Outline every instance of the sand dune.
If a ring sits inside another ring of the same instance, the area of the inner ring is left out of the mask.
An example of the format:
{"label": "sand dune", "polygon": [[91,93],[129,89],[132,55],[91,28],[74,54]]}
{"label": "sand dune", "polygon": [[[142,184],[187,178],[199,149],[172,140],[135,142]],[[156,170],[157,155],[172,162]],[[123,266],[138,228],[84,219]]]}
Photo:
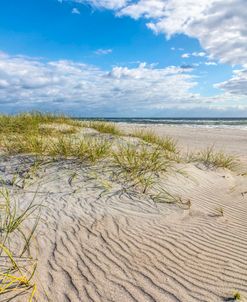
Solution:
{"label": "sand dune", "polygon": [[[92,167],[67,161],[44,164],[38,173],[38,177],[31,179],[28,186],[15,192],[15,197],[28,202],[35,194],[39,202],[43,202],[42,219],[36,237],[34,252],[39,260],[36,278],[39,286],[37,301],[72,302],[120,301],[151,302],[194,302],[203,301],[207,302],[234,301],[232,297],[236,291],[240,292],[242,301],[246,301],[247,293],[247,180],[246,176],[224,170],[209,170],[190,164],[183,165],[184,174],[171,176],[161,181],[163,186],[182,199],[191,201],[191,209],[185,209],[173,204],[156,203],[142,195],[123,191],[119,184],[107,191],[101,181],[102,167],[98,166]],[[32,158],[19,156],[1,162],[1,173],[10,178],[16,169],[30,164]]]}

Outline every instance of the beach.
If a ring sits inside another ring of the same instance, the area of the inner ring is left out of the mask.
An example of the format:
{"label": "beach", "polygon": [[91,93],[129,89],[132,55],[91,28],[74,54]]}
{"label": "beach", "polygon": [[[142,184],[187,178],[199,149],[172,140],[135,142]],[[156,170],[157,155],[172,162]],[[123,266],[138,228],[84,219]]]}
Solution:
{"label": "beach", "polygon": [[247,132],[246,128],[242,128],[234,127],[231,128],[219,127],[195,126],[196,127],[188,126],[180,126],[178,125],[174,126],[163,124],[136,124],[120,123],[121,127],[127,131],[133,131],[133,129],[150,129],[160,136],[171,136],[176,138],[183,149],[194,150],[199,150],[208,147],[214,146],[216,149],[225,151],[242,157],[246,157],[247,152]]}
{"label": "beach", "polygon": [[[153,130],[160,138],[170,136],[176,141],[179,151],[185,154],[214,146],[216,151],[223,151],[235,156],[240,162],[239,166],[234,170],[197,161],[178,161],[161,173],[152,188],[146,191],[133,187],[126,179],[115,180],[114,167],[100,161],[95,164],[84,162],[78,162],[71,158],[50,161],[44,160],[34,172],[24,177],[37,158],[29,154],[5,155],[0,157],[0,169],[1,177],[10,181],[18,170],[17,186],[8,185],[12,197],[27,204],[35,197],[36,203],[42,204],[41,218],[35,234],[32,249],[33,259],[37,259],[37,270],[34,278],[37,285],[37,292],[33,301],[75,302],[79,301],[92,302],[120,301],[133,302],[195,302],[246,301],[247,295],[247,167],[247,144],[246,130],[194,128],[181,126],[126,124],[117,124],[125,136],[116,136],[85,127],[79,132],[89,135],[104,137],[114,145],[115,142],[139,144],[141,140],[127,136],[137,129]],[[22,296],[15,301],[25,301]]]}

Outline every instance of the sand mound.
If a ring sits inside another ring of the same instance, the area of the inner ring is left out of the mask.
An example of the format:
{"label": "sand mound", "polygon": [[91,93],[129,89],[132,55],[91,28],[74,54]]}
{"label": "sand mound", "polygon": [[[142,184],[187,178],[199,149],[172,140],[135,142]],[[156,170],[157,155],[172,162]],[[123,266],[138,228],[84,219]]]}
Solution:
{"label": "sand mound", "polygon": [[[230,172],[202,170],[193,165],[185,166],[186,175],[172,176],[164,181],[164,187],[185,200],[190,199],[192,205],[190,209],[183,209],[177,205],[155,203],[141,195],[126,192],[119,186],[109,189],[101,179],[101,167],[80,166],[68,160],[44,165],[26,187],[17,189],[14,197],[27,202],[36,194],[36,199],[45,206],[42,211],[42,221],[39,225],[34,252],[39,260],[38,265],[37,279],[39,287],[38,301],[51,301],[55,302],[80,301],[109,301],[194,302],[203,301],[207,302],[230,301],[236,291],[240,292],[242,297],[247,297],[247,258],[246,254],[247,244],[247,178]],[[1,162],[1,173],[10,178],[16,169],[20,169],[20,160],[27,165],[31,162],[31,158],[13,157]]]}

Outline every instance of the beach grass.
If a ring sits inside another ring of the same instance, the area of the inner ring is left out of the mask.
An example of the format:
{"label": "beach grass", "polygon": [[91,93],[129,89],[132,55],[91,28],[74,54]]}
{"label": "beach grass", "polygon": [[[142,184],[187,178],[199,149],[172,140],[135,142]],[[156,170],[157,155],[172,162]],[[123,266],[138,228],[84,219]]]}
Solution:
{"label": "beach grass", "polygon": [[178,151],[177,144],[173,138],[167,136],[165,137],[160,137],[153,132],[154,131],[144,130],[135,130],[131,135],[131,136],[139,138],[148,143],[157,145],[158,146],[162,149],[169,152],[173,153],[177,153]]}
{"label": "beach grass", "polygon": [[85,128],[86,127],[94,129],[101,133],[103,133],[115,135],[122,135],[122,131],[118,128],[116,124],[110,122],[98,121],[91,121],[85,122],[84,120],[83,124]]}
{"label": "beach grass", "polygon": [[70,136],[62,135],[55,137],[56,138],[37,135],[18,135],[11,138],[13,139],[5,139],[3,143],[3,147],[7,154],[13,155],[18,154],[30,154],[34,155],[61,158],[75,158],[80,160],[89,161],[93,163],[100,159],[110,156],[110,150],[111,146],[110,142],[105,139],[90,137],[83,137],[78,139]]}
{"label": "beach grass", "polygon": [[85,161],[88,161],[92,163],[96,163],[97,161],[106,157],[110,155],[110,151],[111,145],[107,140],[99,138],[87,137],[82,138],[78,139],[74,139],[62,137],[57,140],[52,142],[50,146],[47,150],[46,155],[51,156],[70,157]]}
{"label": "beach grass", "polygon": [[205,149],[194,154],[190,154],[189,159],[190,157],[189,161],[194,162],[199,162],[203,163],[206,167],[211,168],[223,168],[231,170],[235,170],[239,165],[239,161],[236,156],[230,155],[222,151],[215,151],[213,147],[209,147]]}
{"label": "beach grass", "polygon": [[[23,211],[11,198],[11,195],[8,189],[2,185],[0,189],[0,258],[2,264],[0,270],[0,295],[8,295],[9,298],[25,292],[29,293],[29,297],[28,301],[32,301],[36,291],[36,284],[31,281],[35,273],[37,264],[32,258],[30,252],[30,245],[39,221],[39,213],[40,205],[35,204],[34,198]],[[34,222],[30,225],[29,221],[29,231],[23,226],[26,221],[32,219]],[[12,250],[13,243],[18,237],[18,249]],[[21,261],[21,265],[17,264]]]}
{"label": "beach grass", "polygon": [[157,148],[153,149],[145,145],[135,146],[129,144],[127,145],[121,146],[116,150],[112,152],[113,161],[114,167],[118,172],[118,176],[122,176],[126,179],[131,181],[137,186],[142,185],[144,193],[154,182],[154,178],[158,177],[159,174],[167,171],[170,166],[170,161],[166,160],[161,150]]}
{"label": "beach grass", "polygon": [[36,132],[42,134],[41,132],[48,131],[43,134],[52,133],[54,129],[47,127],[45,128],[41,126],[47,125],[54,124],[62,125],[61,124],[74,127],[81,125],[79,122],[62,115],[46,114],[41,113],[37,112],[32,113],[24,113],[16,115],[10,116],[12,115],[0,115],[0,134],[17,134],[34,133]]}

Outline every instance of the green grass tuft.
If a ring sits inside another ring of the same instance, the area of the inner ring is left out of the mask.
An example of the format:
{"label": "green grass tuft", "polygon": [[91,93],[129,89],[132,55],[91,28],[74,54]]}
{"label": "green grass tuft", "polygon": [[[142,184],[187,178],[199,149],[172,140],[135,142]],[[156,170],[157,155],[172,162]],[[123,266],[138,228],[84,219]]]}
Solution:
{"label": "green grass tuft", "polygon": [[147,189],[147,188],[152,186],[154,182],[154,178],[158,176],[160,172],[161,173],[166,171],[170,166],[170,162],[165,159],[162,153],[158,148],[154,149],[144,145],[138,147],[130,145],[125,146],[121,146],[118,150],[113,152],[113,162],[119,173],[118,175],[122,176],[127,179],[133,182],[137,185],[142,185],[144,193]]}
{"label": "green grass tuft", "polygon": [[101,121],[88,121],[90,122],[85,122],[82,124],[86,127],[94,129],[101,133],[105,133],[115,135],[121,135],[122,133],[121,131],[114,123]]}
{"label": "green grass tuft", "polygon": [[[35,205],[34,198],[24,210],[20,210],[16,203],[12,202],[9,190],[5,187],[1,187],[0,192],[0,260],[2,264],[0,268],[0,295],[11,294],[16,297],[18,291],[23,294],[23,291],[31,291],[29,299],[29,302],[33,300],[34,295],[36,291],[36,284],[30,282],[36,270],[36,264],[31,257],[29,247],[39,220],[39,213],[36,217],[30,231],[27,232],[23,225],[29,218],[33,218],[34,214],[40,209],[40,205]],[[18,239],[20,251],[11,252],[11,249],[14,237],[20,238]],[[27,262],[29,261],[33,262],[31,270]],[[17,263],[21,260],[21,266]],[[27,264],[25,265],[25,260]]]}
{"label": "green grass tuft", "polygon": [[137,137],[143,140],[148,143],[153,144],[155,144],[164,150],[169,152],[176,153],[178,152],[176,142],[172,138],[167,136],[165,137],[161,137],[157,136],[153,131],[151,131],[138,130],[133,133],[132,134],[133,137]]}
{"label": "green grass tuft", "polygon": [[237,158],[231,155],[229,155],[221,151],[216,151],[211,147],[206,149],[195,154],[190,155],[190,161],[196,161],[201,162],[207,167],[212,168],[210,167],[219,168],[223,168],[231,170],[233,170],[237,168],[239,164],[239,162]]}

